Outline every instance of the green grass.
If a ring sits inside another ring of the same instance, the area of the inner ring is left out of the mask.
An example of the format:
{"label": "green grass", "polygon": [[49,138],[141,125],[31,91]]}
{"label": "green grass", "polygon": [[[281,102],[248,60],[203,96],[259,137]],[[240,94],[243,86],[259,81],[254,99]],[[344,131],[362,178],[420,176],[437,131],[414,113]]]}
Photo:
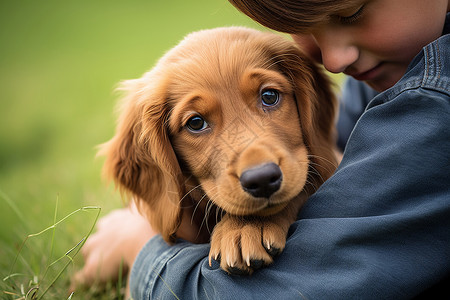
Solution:
{"label": "green grass", "polygon": [[[103,183],[100,176],[103,159],[95,159],[96,146],[112,137],[115,124],[114,107],[117,99],[112,91],[120,80],[139,77],[151,68],[159,57],[190,31],[228,25],[256,26],[253,22],[237,12],[226,0],[185,0],[107,1],[7,0],[0,3],[0,299],[24,299],[28,292],[28,300],[41,297],[45,289],[49,288],[43,299],[68,299],[69,278],[83,264],[79,254],[72,263],[69,257],[79,250],[80,244],[95,222],[98,210],[80,208],[92,206],[101,207],[101,216],[122,204],[120,197],[112,187]],[[121,292],[111,284],[104,290],[77,291],[70,299],[106,299],[121,298]],[[53,224],[73,212],[77,212],[54,227]],[[23,274],[13,276],[3,282],[4,277],[14,274]],[[23,243],[29,234],[41,234],[30,237]]]}

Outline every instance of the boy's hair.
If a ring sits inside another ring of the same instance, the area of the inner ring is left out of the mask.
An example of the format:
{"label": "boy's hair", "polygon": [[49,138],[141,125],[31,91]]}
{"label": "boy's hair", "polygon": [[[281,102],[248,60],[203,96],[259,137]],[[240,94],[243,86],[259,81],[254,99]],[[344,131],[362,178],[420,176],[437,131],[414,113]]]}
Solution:
{"label": "boy's hair", "polygon": [[311,27],[327,20],[334,13],[341,11],[361,1],[359,0],[229,0],[230,3],[243,13],[262,25],[274,30],[287,33],[305,33]]}

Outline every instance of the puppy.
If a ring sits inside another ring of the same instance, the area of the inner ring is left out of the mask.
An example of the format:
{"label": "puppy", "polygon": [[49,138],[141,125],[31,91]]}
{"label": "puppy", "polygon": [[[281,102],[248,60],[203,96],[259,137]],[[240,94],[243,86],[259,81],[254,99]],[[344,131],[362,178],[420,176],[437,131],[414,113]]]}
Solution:
{"label": "puppy", "polygon": [[[335,99],[328,80],[319,68],[300,51],[294,43],[278,35],[239,27],[209,29],[192,33],[160,59],[156,66],[141,78],[124,82],[122,88],[127,92],[123,100],[116,134],[110,141],[102,146],[101,153],[106,156],[104,172],[135,200],[140,210],[168,243],[174,243],[180,236],[195,242],[205,242],[210,238],[211,247],[209,259],[220,260],[221,267],[229,273],[246,274],[273,262],[273,257],[281,252],[285,245],[288,228],[296,219],[299,209],[306,200],[335,170],[336,160],[333,153],[334,135]],[[189,227],[197,228],[194,236]]]}

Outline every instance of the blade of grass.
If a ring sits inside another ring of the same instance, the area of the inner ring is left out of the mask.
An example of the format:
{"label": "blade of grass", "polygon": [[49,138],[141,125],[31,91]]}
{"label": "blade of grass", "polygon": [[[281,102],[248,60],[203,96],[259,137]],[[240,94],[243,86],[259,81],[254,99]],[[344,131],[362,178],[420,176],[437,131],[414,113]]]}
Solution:
{"label": "blade of grass", "polygon": [[[48,291],[59,278],[66,269],[67,268],[69,264],[73,262],[73,259],[78,253],[85,243],[87,239],[92,233],[98,220],[101,210],[101,208],[96,206],[87,206],[89,207],[84,207],[78,210],[79,211],[93,210],[97,210],[97,214],[95,219],[90,229],[85,237],[75,246],[67,252],[59,259],[57,260],[60,260],[66,256],[69,260],[55,277],[52,281],[42,293],[41,295],[37,297],[37,300],[41,299]],[[75,249],[75,253],[71,257],[69,254]],[[47,267],[50,268],[51,265]],[[54,264],[53,262],[52,265]]]}
{"label": "blade of grass", "polygon": [[[99,213],[100,215],[101,208],[96,206],[87,206],[76,210],[66,216],[57,222],[50,226],[37,233],[31,234],[28,235],[22,243],[11,267],[11,269],[9,273],[11,273],[14,268],[18,258],[22,250],[28,239],[38,236],[54,228],[61,223],[75,214],[81,211],[91,210],[95,209],[99,211],[98,212],[94,223],[89,232],[89,236],[92,231],[98,219]],[[6,280],[10,277],[8,276],[2,280]]]}
{"label": "blade of grass", "polygon": [[[54,239],[56,230],[56,226],[55,226],[52,231],[52,235],[51,240],[49,258],[48,256],[48,261],[50,261],[52,260],[53,252]],[[55,224],[56,223],[57,215],[59,200],[59,195],[58,193],[56,200],[55,209],[54,213],[53,224]],[[49,267],[46,269],[42,278],[45,278],[47,273],[49,269]]]}
{"label": "blade of grass", "polygon": [[[34,299],[41,299],[61,276],[68,266],[69,264],[73,263],[73,259],[78,253],[83,246],[87,239],[92,233],[98,220],[101,211],[101,207],[95,206],[85,206],[74,211],[57,221],[57,207],[55,209],[53,224],[37,233],[29,234],[22,243],[17,253],[13,262],[8,276],[2,279],[6,281],[14,277],[21,276],[27,276],[24,274],[16,273],[12,273],[19,257],[23,259],[21,253],[25,245],[29,239],[36,237],[52,229],[52,243],[50,251],[50,256],[48,260],[50,262],[53,255],[53,246],[56,227],[63,222],[72,216],[82,211],[96,210],[97,212],[95,219],[86,236],[83,237],[75,246],[68,250],[65,254],[54,261],[48,264],[42,276],[41,281],[47,276],[49,269],[64,258],[68,258],[68,261],[51,281],[49,285],[48,285],[39,296],[39,286],[35,286],[29,290],[26,295],[22,293],[25,297],[31,296]],[[58,199],[56,204],[58,207]],[[32,291],[33,295],[29,295]]]}

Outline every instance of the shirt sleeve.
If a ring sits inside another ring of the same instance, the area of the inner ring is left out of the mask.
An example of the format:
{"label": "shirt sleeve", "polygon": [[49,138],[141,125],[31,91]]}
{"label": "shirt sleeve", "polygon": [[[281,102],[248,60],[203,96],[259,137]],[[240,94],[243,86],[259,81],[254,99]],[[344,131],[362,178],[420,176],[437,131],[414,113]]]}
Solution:
{"label": "shirt sleeve", "polygon": [[311,197],[302,210],[298,220],[291,226],[285,250],[271,266],[259,270],[250,276],[231,276],[222,271],[217,264],[208,267],[208,245],[194,245],[183,242],[173,246],[167,246],[160,237],[153,238],[138,256],[131,274],[131,286],[133,299],[394,299],[409,299],[437,284],[450,274],[450,103],[448,95],[420,88],[404,92],[386,103],[382,97],[376,97],[359,120],[349,139],[342,162],[335,174]]}
{"label": "shirt sleeve", "polygon": [[356,123],[365,110],[370,101],[377,95],[377,92],[372,89],[366,84],[364,82],[358,81],[351,77],[347,77],[344,84],[341,97],[339,99],[339,113],[337,123],[336,125],[338,134],[337,144],[340,150],[343,151],[350,135]]}

